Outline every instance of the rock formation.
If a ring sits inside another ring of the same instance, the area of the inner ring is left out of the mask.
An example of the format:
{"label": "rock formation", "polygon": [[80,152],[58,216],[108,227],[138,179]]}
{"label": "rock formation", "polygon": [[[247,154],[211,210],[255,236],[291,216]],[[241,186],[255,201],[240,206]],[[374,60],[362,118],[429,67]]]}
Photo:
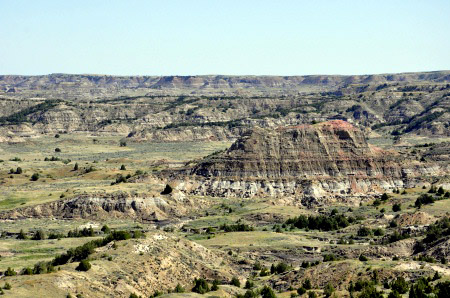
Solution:
{"label": "rock formation", "polygon": [[[193,179],[202,182],[183,182],[179,188],[198,194],[221,196],[281,196],[286,195],[302,197],[304,203],[312,199],[344,198],[354,196],[364,196],[413,183],[415,178],[429,171],[429,174],[438,174],[446,170],[418,163],[403,163],[400,155],[392,151],[385,151],[368,144],[363,132],[347,122],[340,120],[335,120],[313,125],[305,125],[268,129],[255,128],[239,139],[226,151],[206,158],[192,168],[186,171]],[[415,166],[414,170],[407,170]]]}
{"label": "rock formation", "polygon": [[0,213],[0,219],[46,218],[63,218],[67,219],[86,218],[94,219],[117,218],[131,218],[144,221],[155,221],[179,217],[187,212],[197,208],[189,199],[180,192],[176,192],[169,195],[154,197],[136,194],[131,194],[122,192],[107,194],[103,193],[83,194],[75,197],[29,207],[18,208],[13,210]]}
{"label": "rock formation", "polygon": [[[188,138],[194,141],[217,140],[236,140],[240,131],[235,127],[276,126],[288,126],[337,119],[347,120],[361,127],[375,129],[384,134],[417,134],[439,136],[450,136],[450,95],[450,71],[439,72],[351,76],[202,76],[128,77],[97,75],[78,75],[56,74],[40,76],[0,76],[0,142],[14,142],[44,134],[85,132],[95,134],[116,134],[130,137],[130,141],[182,141]],[[26,125],[30,131],[25,134],[10,137],[9,133],[19,130],[19,125]]]}

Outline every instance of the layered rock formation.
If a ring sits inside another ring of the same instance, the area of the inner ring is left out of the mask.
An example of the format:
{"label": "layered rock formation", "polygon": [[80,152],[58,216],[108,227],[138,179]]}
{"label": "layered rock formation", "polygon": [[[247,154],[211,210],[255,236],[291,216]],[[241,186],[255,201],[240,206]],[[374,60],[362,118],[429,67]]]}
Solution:
{"label": "layered rock formation", "polygon": [[392,188],[402,187],[416,182],[415,177],[430,174],[439,175],[446,171],[439,167],[416,163],[401,164],[401,155],[379,149],[368,144],[362,131],[342,120],[335,120],[313,125],[305,125],[286,127],[275,129],[254,129],[239,139],[225,152],[208,157],[189,170],[189,175],[199,182],[183,182],[179,188],[198,194],[221,196],[297,196],[301,197],[304,203],[311,200],[337,198],[343,199],[354,196],[365,196]]}
{"label": "layered rock formation", "polygon": [[137,220],[150,221],[164,220],[168,218],[175,218],[183,215],[192,210],[197,208],[190,199],[180,192],[176,192],[170,195],[154,197],[143,195],[120,192],[108,194],[102,193],[85,194],[70,198],[57,201],[34,206],[19,208],[13,210],[0,213],[0,219],[46,218],[64,218],[68,219],[85,218],[96,219],[96,220],[108,218],[132,218]]}
{"label": "layered rock formation", "polygon": [[[130,141],[177,141],[189,139],[193,141],[218,140],[234,140],[240,135],[232,128],[274,125],[284,126],[338,119],[348,120],[364,128],[375,128],[384,134],[417,134],[439,136],[450,136],[450,71],[435,72],[350,76],[178,76],[159,77],[139,76],[76,75],[58,74],[39,76],[0,76],[0,142],[15,142],[14,136],[22,140],[30,136],[35,137],[45,134],[68,133],[118,134],[125,137],[130,135]],[[26,125],[31,131],[24,135],[9,136],[11,132],[18,130],[17,125]]]}

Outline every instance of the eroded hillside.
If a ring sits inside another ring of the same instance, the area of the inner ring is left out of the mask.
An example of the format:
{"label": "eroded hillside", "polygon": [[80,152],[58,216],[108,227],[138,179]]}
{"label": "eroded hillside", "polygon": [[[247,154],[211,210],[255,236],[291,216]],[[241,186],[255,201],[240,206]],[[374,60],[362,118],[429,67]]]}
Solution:
{"label": "eroded hillside", "polygon": [[234,140],[248,127],[272,127],[293,125],[337,119],[347,120],[361,127],[396,136],[410,134],[449,136],[449,72],[443,72],[358,76],[251,77],[215,76],[181,77],[125,77],[53,74],[55,75],[29,77],[21,76],[0,76],[0,141],[21,141],[25,137],[36,137],[42,134],[85,132],[100,134],[116,134],[137,141],[224,140]]}
{"label": "eroded hillside", "polygon": [[259,76],[125,77],[90,75],[0,76],[0,292],[7,297],[212,297],[289,297],[302,296],[373,297],[423,294],[446,297],[450,286],[448,263],[450,243],[449,113],[450,75],[448,71],[439,72],[357,76],[319,76],[285,77]]}

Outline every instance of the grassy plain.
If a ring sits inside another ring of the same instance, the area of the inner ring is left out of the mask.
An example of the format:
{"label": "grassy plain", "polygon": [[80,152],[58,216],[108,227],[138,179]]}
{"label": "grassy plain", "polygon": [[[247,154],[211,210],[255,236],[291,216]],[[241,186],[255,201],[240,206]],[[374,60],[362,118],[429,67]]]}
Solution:
{"label": "grassy plain", "polygon": [[[197,159],[229,146],[230,142],[216,142],[198,143],[194,142],[162,143],[129,143],[121,148],[119,137],[106,137],[77,134],[69,135],[61,134],[59,138],[44,136],[22,143],[14,144],[0,143],[0,173],[0,211],[11,209],[21,206],[28,206],[58,200],[61,196],[68,197],[76,193],[87,192],[111,192],[119,190],[138,190],[142,191],[151,189],[153,185],[136,183],[110,186],[118,175],[133,175],[136,171],[149,172],[157,171],[166,167],[179,166],[192,159]],[[9,174],[11,168],[15,172],[19,166],[23,170],[22,174]],[[40,177],[38,181],[31,181],[31,176],[35,173],[39,173]],[[56,161],[43,161],[52,157],[60,159]],[[77,172],[73,170],[76,162],[80,168]],[[120,170],[121,165],[125,165],[126,170]],[[57,147],[62,152],[54,152]],[[86,172],[92,167],[94,171]],[[13,161],[16,157],[21,160]]]}

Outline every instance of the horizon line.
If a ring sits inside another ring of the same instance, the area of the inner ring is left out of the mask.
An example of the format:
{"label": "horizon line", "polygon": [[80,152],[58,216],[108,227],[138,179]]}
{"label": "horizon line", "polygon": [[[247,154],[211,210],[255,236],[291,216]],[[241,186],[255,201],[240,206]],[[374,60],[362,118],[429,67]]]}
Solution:
{"label": "horizon line", "polygon": [[158,75],[146,74],[144,75],[140,74],[126,75],[122,74],[88,73],[72,73],[58,72],[43,74],[35,74],[31,75],[27,74],[0,74],[0,76],[17,76],[32,77],[45,76],[58,75],[93,76],[103,76],[126,77],[202,77],[213,76],[236,77],[296,77],[319,76],[360,76],[383,75],[407,74],[424,73],[429,73],[450,72],[450,69],[445,69],[441,70],[421,71],[392,72],[375,73],[355,74],[314,74],[296,75],[264,74],[259,75],[253,74],[204,74],[182,75],[175,74],[169,75]]}

